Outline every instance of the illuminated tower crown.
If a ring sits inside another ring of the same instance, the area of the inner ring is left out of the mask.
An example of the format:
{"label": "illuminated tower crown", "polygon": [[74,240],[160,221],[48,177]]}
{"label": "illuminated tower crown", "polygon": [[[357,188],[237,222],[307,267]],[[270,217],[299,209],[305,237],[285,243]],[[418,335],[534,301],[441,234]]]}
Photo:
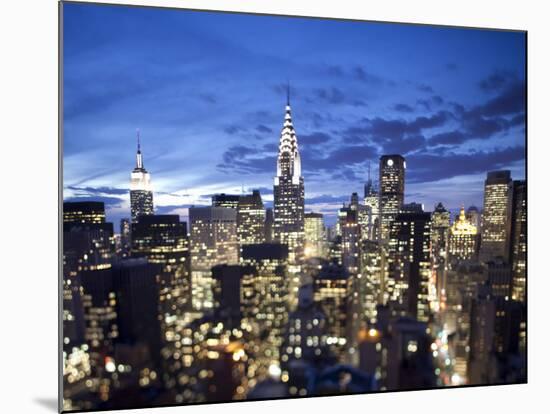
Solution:
{"label": "illuminated tower crown", "polygon": [[283,127],[281,131],[278,159],[277,162],[277,176],[279,177],[283,176],[292,177],[292,182],[298,185],[301,174],[301,163],[297,139],[292,120],[290,102],[290,98],[289,87],[287,90],[287,102],[285,110],[285,115]]}

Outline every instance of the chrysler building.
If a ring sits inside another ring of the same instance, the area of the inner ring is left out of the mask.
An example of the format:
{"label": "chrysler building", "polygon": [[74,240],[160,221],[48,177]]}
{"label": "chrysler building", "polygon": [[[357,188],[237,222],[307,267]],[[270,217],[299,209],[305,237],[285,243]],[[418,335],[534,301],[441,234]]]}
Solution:
{"label": "chrysler building", "polygon": [[297,139],[291,116],[291,109],[289,99],[289,91],[287,91],[287,102],[284,122],[280,138],[277,165],[277,175],[274,179],[274,236],[276,241],[289,246],[289,262],[293,264],[298,262],[302,256],[304,241],[304,182],[301,172],[301,163]]}

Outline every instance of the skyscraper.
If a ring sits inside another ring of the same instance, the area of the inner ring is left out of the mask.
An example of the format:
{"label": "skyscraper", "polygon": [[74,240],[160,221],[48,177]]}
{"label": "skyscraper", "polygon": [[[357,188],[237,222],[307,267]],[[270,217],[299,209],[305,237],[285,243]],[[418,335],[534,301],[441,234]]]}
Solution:
{"label": "skyscraper", "polygon": [[507,170],[489,172],[485,181],[484,198],[484,203],[482,217],[482,228],[480,252],[480,261],[485,262],[499,257],[508,263],[509,257],[512,189],[511,172]]}
{"label": "skyscraper", "polygon": [[379,197],[380,219],[380,238],[383,240],[388,240],[391,223],[402,207],[404,202],[405,178],[405,173],[406,163],[404,158],[400,155],[384,155],[380,157],[379,177],[380,189]]}
{"label": "skyscraper", "polygon": [[437,290],[437,294],[439,295],[444,287],[445,283],[445,264],[448,242],[448,231],[450,224],[450,212],[446,210],[441,202],[436,205],[434,210],[432,213],[432,231],[431,236],[433,268],[436,274]]}
{"label": "skyscraper", "polygon": [[136,222],[141,215],[149,215],[153,214],[153,193],[150,179],[150,175],[144,167],[140,144],[140,136],[138,130],[137,138],[136,166],[131,174],[130,191],[130,198],[132,222]]}
{"label": "skyscraper", "polygon": [[140,217],[139,222],[132,224],[132,257],[146,257],[150,263],[162,265],[162,278],[159,282],[160,303],[165,316],[180,314],[185,310],[189,310],[191,289],[191,276],[189,246],[189,242],[187,234],[187,226],[185,222],[180,222],[178,215],[149,215]]}
{"label": "skyscraper", "polygon": [[374,186],[373,182],[370,176],[370,163],[369,166],[369,177],[364,189],[364,204],[367,208],[368,214],[368,232],[362,235],[362,239],[376,240],[378,239],[380,227],[379,206],[379,196],[378,192]]}
{"label": "skyscraper", "polygon": [[448,252],[450,266],[454,266],[455,262],[466,260],[470,260],[475,258],[477,238],[477,227],[467,220],[464,209],[462,206],[459,215],[453,224],[450,229]]}
{"label": "skyscraper", "polygon": [[228,194],[223,193],[219,194],[212,195],[212,207],[221,207],[232,208],[237,209],[240,199],[240,195],[234,194]]}
{"label": "skyscraper", "polygon": [[270,369],[280,368],[280,351],[283,340],[283,335],[288,316],[288,277],[287,272],[288,246],[274,243],[264,243],[262,244],[251,244],[242,246],[242,261],[244,274],[242,278],[242,307],[244,320],[243,325],[246,331],[253,333],[254,343],[251,347],[257,349],[253,356],[255,368],[260,379],[265,377]]}
{"label": "skyscraper", "polygon": [[397,315],[404,312],[422,322],[428,322],[430,314],[429,299],[431,287],[431,217],[429,213],[400,213],[395,217],[390,229],[389,252],[389,276],[387,287],[391,303]]}
{"label": "skyscraper", "polygon": [[527,235],[527,185],[525,180],[513,182],[512,220],[511,253],[511,260],[513,277],[512,286],[512,299],[518,301],[525,302],[526,288]]}
{"label": "skyscraper", "polygon": [[326,242],[325,229],[322,214],[310,212],[305,214],[305,222],[304,226],[305,230],[305,257],[325,257],[327,244]]}
{"label": "skyscraper", "polygon": [[304,227],[304,182],[301,172],[301,162],[297,139],[292,120],[288,92],[285,118],[280,138],[277,166],[277,175],[274,179],[274,231],[275,241],[289,246],[289,260],[291,264],[298,261],[303,253]]}
{"label": "skyscraper", "polygon": [[265,242],[265,227],[266,213],[259,190],[253,190],[252,194],[241,195],[237,204],[237,232],[240,246],[247,244],[257,244]]}
{"label": "skyscraper", "polygon": [[219,264],[238,264],[237,213],[236,209],[221,207],[192,207],[189,209],[191,257],[192,283],[194,307],[198,310],[205,308],[211,308],[213,305],[211,268]]}

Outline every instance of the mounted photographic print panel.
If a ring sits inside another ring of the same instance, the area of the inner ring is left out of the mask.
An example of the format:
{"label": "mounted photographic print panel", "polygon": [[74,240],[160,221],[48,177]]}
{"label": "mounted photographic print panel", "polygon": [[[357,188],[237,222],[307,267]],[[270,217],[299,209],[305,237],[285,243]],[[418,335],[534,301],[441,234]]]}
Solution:
{"label": "mounted photographic print panel", "polygon": [[488,29],[70,2],[61,2],[60,96],[62,169],[61,318],[62,408],[66,412],[405,391],[527,382],[527,331],[526,32]]}

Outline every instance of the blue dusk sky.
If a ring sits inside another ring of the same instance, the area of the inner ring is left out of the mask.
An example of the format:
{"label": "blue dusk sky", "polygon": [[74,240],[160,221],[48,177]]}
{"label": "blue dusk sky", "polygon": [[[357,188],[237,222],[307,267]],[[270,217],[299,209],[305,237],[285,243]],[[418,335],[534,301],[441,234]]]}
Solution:
{"label": "blue dusk sky", "polygon": [[271,206],[278,142],[283,121],[287,79],[291,86],[291,104],[302,160],[307,210],[323,212],[331,223],[338,207],[355,191],[362,195],[370,162],[373,179],[377,177],[379,155],[397,153],[407,157],[406,200],[423,203],[428,211],[439,201],[454,211],[463,204],[482,206],[483,183],[487,170],[510,169],[514,179],[525,179],[525,34],[516,32],[238,14],[66,3],[64,7],[63,100],[64,200],[104,200],[108,219],[117,225],[120,218],[129,216],[129,175],[135,165],[136,129],[140,128],[144,163],[152,178],[156,213],[179,214],[185,221],[189,205],[207,205],[213,193],[239,193],[259,188],[265,203]]}

